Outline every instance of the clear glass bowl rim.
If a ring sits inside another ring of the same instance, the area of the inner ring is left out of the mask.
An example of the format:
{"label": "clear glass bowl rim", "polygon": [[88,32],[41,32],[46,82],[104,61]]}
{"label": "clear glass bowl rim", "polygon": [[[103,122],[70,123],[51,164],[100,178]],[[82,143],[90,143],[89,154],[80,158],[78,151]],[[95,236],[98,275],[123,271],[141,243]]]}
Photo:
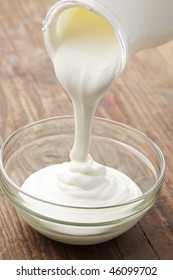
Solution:
{"label": "clear glass bowl rim", "polygon": [[[45,118],[25,125],[21,127],[12,133],[4,142],[1,147],[0,152],[0,180],[2,176],[3,176],[8,183],[13,186],[14,190],[23,194],[37,201],[48,204],[49,205],[55,205],[59,207],[67,208],[82,209],[101,209],[121,207],[126,205],[130,205],[134,203],[142,201],[146,199],[152,195],[162,183],[165,175],[165,168],[166,170],[165,160],[162,152],[158,146],[148,137],[144,134],[138,130],[128,125],[112,120],[98,117],[94,117],[94,120],[99,121],[106,122],[116,126],[121,127],[126,130],[129,130],[135,134],[143,138],[148,144],[152,146],[157,153],[158,156],[160,160],[160,164],[161,168],[159,177],[155,183],[146,193],[135,199],[133,199],[125,203],[101,207],[81,207],[68,205],[58,204],[45,200],[36,197],[20,189],[10,178],[7,174],[3,165],[3,153],[5,149],[5,148],[13,137],[17,134],[33,126],[38,125],[42,123],[51,121],[56,120],[66,119],[66,120],[70,119],[74,119],[74,115],[68,115],[66,116],[60,116]],[[3,186],[7,187],[1,179]]]}

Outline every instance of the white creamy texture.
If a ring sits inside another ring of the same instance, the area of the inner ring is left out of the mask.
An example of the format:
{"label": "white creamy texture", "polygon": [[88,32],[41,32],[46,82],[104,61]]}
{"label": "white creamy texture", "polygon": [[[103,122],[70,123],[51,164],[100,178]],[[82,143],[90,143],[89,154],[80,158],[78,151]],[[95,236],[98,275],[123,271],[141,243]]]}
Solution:
{"label": "white creamy texture", "polygon": [[129,178],[120,172],[110,168],[102,166],[94,161],[89,154],[90,140],[92,124],[92,119],[100,99],[106,94],[117,75],[121,60],[121,49],[119,43],[111,26],[101,17],[83,8],[71,8],[57,15],[55,11],[53,17],[50,18],[45,31],[45,41],[47,49],[54,66],[57,78],[72,100],[75,116],[75,140],[73,148],[70,154],[71,161],[57,165],[53,165],[43,169],[31,175],[23,184],[22,189],[25,190],[35,196],[51,202],[67,205],[92,207],[90,206],[106,206],[124,203],[141,195],[141,192],[137,185]]}
{"label": "white creamy texture", "polygon": [[[58,46],[54,45],[55,49],[50,55],[54,65],[55,72],[59,81],[72,100],[75,114],[75,122],[76,126],[74,146],[70,156],[73,161],[87,161],[89,149],[90,137],[92,123],[92,119],[100,99],[105,95],[115,78],[117,70],[120,64],[121,56],[121,50],[117,39],[110,25],[102,18],[94,13],[90,12],[83,8],[73,8],[66,11],[59,17],[56,29],[58,40]],[[51,26],[48,46],[52,44],[56,39],[55,28]]]}
{"label": "white creamy texture", "polygon": [[29,176],[22,187],[23,190],[29,191],[35,196],[53,203],[57,203],[62,205],[66,205],[82,207],[99,207],[120,204],[139,196],[141,192],[134,182],[128,177],[122,173],[111,168],[105,167],[97,163],[91,159],[85,163],[67,162],[60,164],[51,165],[36,172]]}

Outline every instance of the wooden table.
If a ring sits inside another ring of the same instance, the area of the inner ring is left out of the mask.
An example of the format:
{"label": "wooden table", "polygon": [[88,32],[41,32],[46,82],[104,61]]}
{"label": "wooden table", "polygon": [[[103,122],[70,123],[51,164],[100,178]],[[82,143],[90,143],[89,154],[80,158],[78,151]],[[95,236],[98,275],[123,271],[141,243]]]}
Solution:
{"label": "wooden table", "polygon": [[[18,217],[11,203],[1,188],[0,193],[0,259],[6,260],[11,259],[97,259],[153,259],[173,259],[173,136],[173,42],[161,47],[141,52],[133,57],[129,62],[124,73],[113,86],[111,93],[102,100],[96,113],[98,116],[119,121],[137,128],[155,141],[164,153],[167,166],[167,171],[162,191],[156,203],[136,226],[121,236],[111,241],[99,245],[87,246],[74,246],[62,244],[48,239],[32,229]],[[48,9],[55,1],[47,0],[21,1],[23,0],[5,1],[0,0],[0,138],[1,144],[14,131],[21,126],[40,119],[60,115],[72,114],[73,110],[70,101],[56,80],[51,62],[45,50],[41,28],[44,17]]]}

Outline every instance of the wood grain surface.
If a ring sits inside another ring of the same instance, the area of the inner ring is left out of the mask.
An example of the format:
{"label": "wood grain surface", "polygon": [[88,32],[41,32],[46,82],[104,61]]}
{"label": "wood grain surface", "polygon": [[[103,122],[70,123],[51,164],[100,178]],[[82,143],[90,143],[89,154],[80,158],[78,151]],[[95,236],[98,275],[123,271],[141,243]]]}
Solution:
{"label": "wood grain surface", "polygon": [[[164,153],[167,167],[165,181],[159,198],[155,204],[136,226],[121,236],[111,241],[99,245],[85,246],[72,246],[59,243],[42,236],[25,223],[16,213],[11,203],[0,187],[0,260],[6,260],[25,259],[29,260],[44,259],[111,259],[115,260],[128,259],[148,259],[152,260],[163,259],[173,259],[173,136],[173,42],[161,47],[141,52],[130,59],[125,71],[113,86],[111,92],[100,102],[96,115],[102,117],[115,120],[132,126],[138,129],[154,140]],[[73,113],[71,102],[56,80],[51,62],[47,55],[44,45],[42,31],[42,22],[49,8],[56,1],[48,0],[32,0],[28,1],[18,0],[0,0],[0,145],[13,132],[21,126],[39,119],[61,115],[68,115]]]}

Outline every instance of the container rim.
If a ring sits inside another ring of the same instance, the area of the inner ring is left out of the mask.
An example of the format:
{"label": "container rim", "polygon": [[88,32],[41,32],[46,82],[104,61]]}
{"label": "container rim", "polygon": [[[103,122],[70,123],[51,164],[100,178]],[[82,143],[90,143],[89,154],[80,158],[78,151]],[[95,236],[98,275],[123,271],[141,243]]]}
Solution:
{"label": "container rim", "polygon": [[48,48],[47,42],[46,44],[47,38],[47,32],[46,32],[48,25],[49,27],[51,17],[54,16],[54,12],[61,14],[64,10],[77,7],[82,7],[89,11],[90,11],[100,16],[106,20],[109,23],[113,30],[116,37],[117,37],[121,50],[121,62],[115,77],[116,79],[124,71],[129,53],[129,49],[128,42],[125,35],[124,36],[124,31],[121,25],[121,23],[118,17],[114,15],[110,9],[108,9],[106,5],[100,5],[98,2],[97,5],[96,5],[90,1],[86,0],[81,1],[79,0],[60,0],[52,5],[48,11],[42,23],[43,27],[42,27],[44,38],[45,46],[48,54],[51,59],[51,54],[49,50],[50,46],[50,44]]}

